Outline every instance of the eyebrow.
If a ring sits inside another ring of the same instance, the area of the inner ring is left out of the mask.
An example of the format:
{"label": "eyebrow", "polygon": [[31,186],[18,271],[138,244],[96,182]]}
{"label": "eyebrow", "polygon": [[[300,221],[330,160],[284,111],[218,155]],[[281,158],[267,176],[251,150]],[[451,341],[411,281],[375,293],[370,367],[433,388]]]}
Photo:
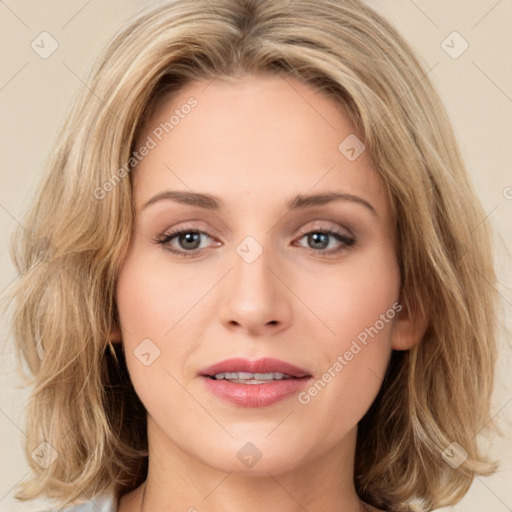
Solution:
{"label": "eyebrow", "polygon": [[[308,195],[298,195],[291,199],[286,205],[290,210],[306,209],[306,208],[323,205],[337,201],[350,201],[361,205],[367,208],[374,216],[379,217],[377,212],[371,203],[360,197],[352,194],[337,192],[325,192]],[[155,203],[164,200],[171,200],[179,203],[217,211],[225,207],[224,202],[219,198],[210,194],[181,191],[165,191],[155,195],[144,204],[141,209],[142,210]]]}

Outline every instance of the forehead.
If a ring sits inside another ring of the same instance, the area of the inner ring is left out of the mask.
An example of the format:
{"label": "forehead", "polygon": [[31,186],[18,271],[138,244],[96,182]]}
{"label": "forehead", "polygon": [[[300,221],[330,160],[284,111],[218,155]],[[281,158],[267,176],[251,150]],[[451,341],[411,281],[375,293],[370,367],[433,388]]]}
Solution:
{"label": "forehead", "polygon": [[388,209],[382,180],[374,170],[368,151],[364,151],[355,159],[347,157],[347,145],[360,151],[363,137],[357,133],[349,117],[339,103],[308,85],[302,83],[289,76],[248,75],[233,82],[221,80],[192,82],[161,104],[147,124],[136,147],[146,144],[153,147],[133,171],[135,203],[138,209],[152,195],[165,189],[207,192],[220,197],[228,205],[239,201],[240,197],[259,199],[260,206],[272,207],[272,202],[285,200],[294,195],[331,190],[343,191],[369,198],[378,203],[381,210]]}

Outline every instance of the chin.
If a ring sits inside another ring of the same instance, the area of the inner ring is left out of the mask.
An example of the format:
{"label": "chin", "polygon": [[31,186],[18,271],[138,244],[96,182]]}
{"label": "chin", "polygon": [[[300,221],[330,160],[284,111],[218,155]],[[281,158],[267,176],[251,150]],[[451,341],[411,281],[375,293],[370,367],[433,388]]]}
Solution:
{"label": "chin", "polygon": [[207,465],[222,472],[243,475],[263,476],[284,473],[305,464],[304,452],[304,443],[295,443],[286,445],[281,442],[277,444],[264,439],[266,434],[262,435],[243,439],[252,439],[252,441],[247,440],[241,441],[237,438],[231,440],[215,450],[205,449],[209,456],[206,460],[203,455],[199,458]]}

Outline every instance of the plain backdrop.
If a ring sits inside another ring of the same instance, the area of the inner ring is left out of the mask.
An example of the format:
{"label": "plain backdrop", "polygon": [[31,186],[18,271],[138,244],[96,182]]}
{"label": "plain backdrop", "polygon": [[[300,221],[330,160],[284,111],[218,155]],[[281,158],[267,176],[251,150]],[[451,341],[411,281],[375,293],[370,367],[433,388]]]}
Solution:
{"label": "plain backdrop", "polygon": [[[512,0],[368,0],[372,5],[389,18],[419,55],[443,99],[454,124],[457,136],[472,179],[488,217],[496,232],[495,248],[505,332],[510,332],[512,324],[512,269],[510,254],[512,243],[512,58]],[[0,295],[18,278],[8,255],[9,236],[19,223],[38,184],[42,169],[65,113],[93,58],[126,17],[147,2],[132,0],[28,1],[0,0],[0,44],[1,50],[0,81],[1,135],[0,166]],[[512,390],[510,372],[510,336],[503,333],[493,412],[505,436],[494,440],[488,449],[502,464],[493,477],[477,478],[465,498],[450,510],[469,512],[512,512]],[[28,394],[14,372],[15,361],[9,348],[0,363],[0,512],[34,511],[44,509],[44,502],[18,503],[13,497],[15,485],[27,477],[29,469],[21,448],[23,439],[23,406]],[[0,323],[3,343],[8,335],[6,317]],[[33,48],[42,37],[46,38],[44,45],[39,42],[39,53]],[[51,55],[40,55],[52,50],[52,45],[59,45]]]}

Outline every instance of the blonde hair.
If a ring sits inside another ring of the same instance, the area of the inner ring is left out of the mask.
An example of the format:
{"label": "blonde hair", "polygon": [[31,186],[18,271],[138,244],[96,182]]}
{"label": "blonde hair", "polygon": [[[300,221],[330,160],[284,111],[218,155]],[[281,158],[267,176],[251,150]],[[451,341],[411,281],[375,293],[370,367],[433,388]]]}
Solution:
{"label": "blonde hair", "polygon": [[[497,467],[480,453],[476,434],[491,426],[490,405],[496,356],[496,295],[490,236],[484,213],[471,186],[447,114],[421,62],[388,21],[359,0],[304,0],[291,2],[271,0],[175,0],[144,9],[113,37],[82,89],[59,135],[42,185],[21,230],[16,233],[11,254],[21,276],[13,293],[13,332],[18,354],[28,365],[34,385],[27,408],[25,451],[33,474],[15,497],[24,501],[45,495],[67,505],[113,486],[119,496],[137,487],[147,476],[146,412],[132,387],[122,352],[108,340],[118,320],[114,293],[117,276],[131,236],[134,214],[129,167],[138,135],[161,101],[194,80],[236,79],[247,73],[275,73],[296,78],[333,98],[349,113],[388,189],[398,232],[398,255],[401,273],[401,301],[408,311],[421,311],[429,321],[421,341],[409,351],[394,352],[379,395],[360,423],[356,449],[355,480],[358,494],[372,505],[399,511],[427,511],[456,503],[467,492],[475,475],[490,475]],[[34,461],[31,452],[44,440],[58,456],[46,470]],[[456,470],[444,461],[443,451],[457,442],[469,455]]]}

